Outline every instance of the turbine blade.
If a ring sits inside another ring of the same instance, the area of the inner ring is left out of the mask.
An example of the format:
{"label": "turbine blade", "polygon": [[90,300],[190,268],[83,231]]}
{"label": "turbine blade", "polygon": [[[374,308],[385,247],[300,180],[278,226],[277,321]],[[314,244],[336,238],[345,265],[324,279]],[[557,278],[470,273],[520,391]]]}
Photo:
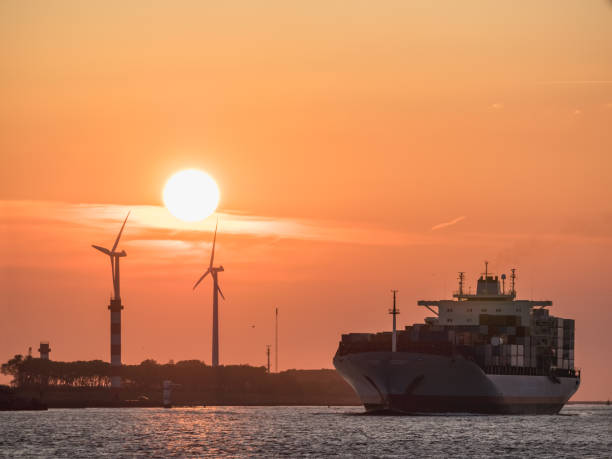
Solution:
{"label": "turbine blade", "polygon": [[131,211],[132,210],[130,210],[127,215],[119,232],[115,242],[111,251],[114,252],[119,242],[121,235],[126,223]]}
{"label": "turbine blade", "polygon": [[225,299],[225,298],[220,287],[217,284],[217,287],[218,291],[223,299],[224,301]]}
{"label": "turbine blade", "polygon": [[206,276],[210,273],[210,269],[203,274],[195,284],[193,287],[194,290]]}
{"label": "turbine blade", "polygon": [[212,250],[209,268],[210,270],[213,266],[213,265],[215,250],[216,239],[218,223],[218,217],[217,219],[214,235],[213,241]]}
{"label": "turbine blade", "polygon": [[111,252],[107,249],[96,245],[93,245],[91,246],[97,250],[98,250],[107,255],[110,255]]}

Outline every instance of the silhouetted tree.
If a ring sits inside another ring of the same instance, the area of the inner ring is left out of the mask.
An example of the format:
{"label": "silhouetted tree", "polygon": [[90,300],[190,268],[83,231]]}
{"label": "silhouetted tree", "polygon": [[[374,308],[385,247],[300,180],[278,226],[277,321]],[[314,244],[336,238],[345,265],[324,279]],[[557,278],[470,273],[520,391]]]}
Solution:
{"label": "silhouetted tree", "polygon": [[[164,380],[170,380],[179,385],[183,391],[192,393],[213,394],[218,397],[236,400],[254,400],[264,397],[277,396],[289,401],[297,401],[306,399],[312,394],[327,396],[342,396],[351,391],[334,370],[291,370],[276,374],[269,374],[264,367],[254,367],[246,365],[221,366],[214,368],[198,360],[189,360],[172,363],[160,364],[150,358],[137,365],[123,365],[121,369],[124,388],[143,392],[150,391],[158,392]],[[51,361],[17,355],[1,366],[2,374],[13,376],[12,385],[18,388],[75,388],[110,388],[111,365],[100,360],[67,362]]]}

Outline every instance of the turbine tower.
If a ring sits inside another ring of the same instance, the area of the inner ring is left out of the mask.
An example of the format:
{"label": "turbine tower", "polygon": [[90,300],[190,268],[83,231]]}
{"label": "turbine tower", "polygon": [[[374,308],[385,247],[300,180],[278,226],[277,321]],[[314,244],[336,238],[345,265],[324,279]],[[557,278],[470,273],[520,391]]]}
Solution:
{"label": "turbine tower", "polygon": [[110,260],[113,285],[113,296],[108,307],[110,311],[111,362],[111,389],[117,391],[121,386],[121,378],[120,374],[121,362],[121,311],[123,307],[121,303],[120,290],[120,258],[127,255],[125,251],[115,252],[130,212],[128,212],[111,250],[96,245],[92,245],[93,248],[109,256]]}
{"label": "turbine tower", "polygon": [[218,313],[218,293],[225,301],[225,298],[218,284],[218,273],[224,271],[223,266],[213,267],[214,260],[215,248],[218,223],[218,218],[217,220],[214,235],[211,255],[209,267],[206,271],[195,284],[193,288],[194,290],[209,273],[210,273],[213,279],[213,314],[212,337],[212,366],[216,368],[219,364],[219,343],[218,330],[219,326]]}

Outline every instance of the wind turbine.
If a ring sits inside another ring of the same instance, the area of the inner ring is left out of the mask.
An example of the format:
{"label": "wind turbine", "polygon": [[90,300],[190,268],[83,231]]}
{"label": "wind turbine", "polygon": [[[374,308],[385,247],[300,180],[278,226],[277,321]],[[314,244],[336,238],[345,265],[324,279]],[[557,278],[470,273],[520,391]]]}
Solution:
{"label": "wind turbine", "polygon": [[120,258],[127,256],[125,249],[118,253],[116,250],[122,233],[130,213],[128,212],[111,250],[96,245],[92,245],[93,248],[109,256],[111,265],[111,269],[113,284],[113,296],[108,307],[110,311],[111,355],[111,389],[118,390],[121,385],[121,378],[120,374],[121,362],[121,311],[123,307],[121,303],[120,290]]}
{"label": "wind turbine", "polygon": [[218,223],[218,218],[217,220],[214,235],[211,255],[209,267],[203,275],[198,280],[193,287],[194,290],[209,273],[210,273],[213,279],[213,314],[212,347],[212,366],[216,368],[219,364],[219,350],[218,327],[218,293],[225,301],[225,298],[218,284],[218,273],[224,271],[223,266],[213,267],[214,260],[215,248]]}

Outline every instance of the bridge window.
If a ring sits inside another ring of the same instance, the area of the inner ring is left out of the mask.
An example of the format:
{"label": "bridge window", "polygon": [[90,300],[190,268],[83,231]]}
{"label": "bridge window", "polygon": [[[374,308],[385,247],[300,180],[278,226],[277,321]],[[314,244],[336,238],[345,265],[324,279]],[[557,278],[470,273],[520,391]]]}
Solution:
{"label": "bridge window", "polygon": [[482,311],[480,312],[487,312],[487,309],[485,308],[480,310]]}
{"label": "bridge window", "polygon": [[448,318],[447,321],[448,323],[452,323],[453,320],[450,318]]}
{"label": "bridge window", "polygon": [[497,312],[502,312],[501,308],[497,308],[496,311]]}
{"label": "bridge window", "polygon": [[468,312],[472,312],[472,308],[468,308],[467,311]]}
{"label": "bridge window", "polygon": [[453,312],[453,309],[451,308],[447,308],[447,312]]}

